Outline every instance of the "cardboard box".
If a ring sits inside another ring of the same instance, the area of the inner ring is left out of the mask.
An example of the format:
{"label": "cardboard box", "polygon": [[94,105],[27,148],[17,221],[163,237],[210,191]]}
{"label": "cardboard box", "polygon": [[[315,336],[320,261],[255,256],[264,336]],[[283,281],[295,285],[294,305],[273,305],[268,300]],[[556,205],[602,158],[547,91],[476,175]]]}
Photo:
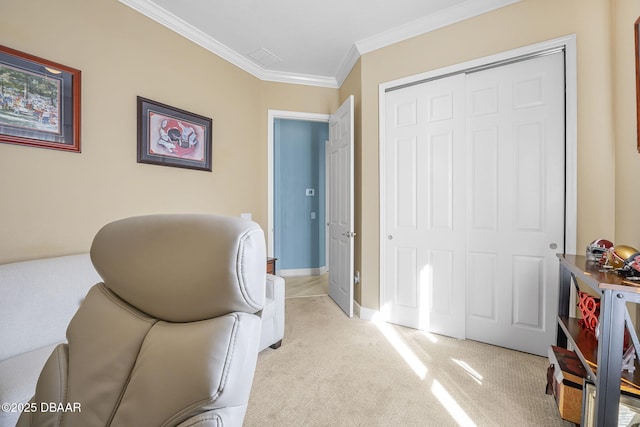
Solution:
{"label": "cardboard box", "polygon": [[560,415],[563,419],[577,424],[581,424],[582,410],[582,398],[583,394],[582,389],[583,380],[587,374],[586,370],[575,352],[559,347],[551,346],[548,353],[548,356],[550,364],[547,375],[547,394],[552,394],[557,403]]}

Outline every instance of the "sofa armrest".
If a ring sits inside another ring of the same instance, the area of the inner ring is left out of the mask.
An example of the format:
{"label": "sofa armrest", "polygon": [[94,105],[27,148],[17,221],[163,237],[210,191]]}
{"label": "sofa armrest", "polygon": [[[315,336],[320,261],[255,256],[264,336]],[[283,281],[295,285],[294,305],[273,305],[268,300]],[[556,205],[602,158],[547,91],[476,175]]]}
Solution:
{"label": "sofa armrest", "polygon": [[266,298],[276,301],[281,301],[284,305],[285,291],[285,283],[283,278],[275,275],[267,274],[266,277]]}
{"label": "sofa armrest", "polygon": [[275,275],[267,274],[266,277],[265,304],[261,313],[262,323],[262,330],[259,350],[262,351],[267,347],[278,348],[280,345],[284,336],[285,310],[285,282],[283,278]]}

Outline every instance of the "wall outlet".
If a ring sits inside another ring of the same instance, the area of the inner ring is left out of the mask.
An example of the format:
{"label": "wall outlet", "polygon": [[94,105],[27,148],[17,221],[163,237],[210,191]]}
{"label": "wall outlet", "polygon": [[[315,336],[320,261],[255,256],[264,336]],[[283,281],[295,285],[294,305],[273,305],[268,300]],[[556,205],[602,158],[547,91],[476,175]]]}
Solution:
{"label": "wall outlet", "polygon": [[314,196],[315,194],[315,189],[311,188],[307,188],[309,189],[306,189],[306,196]]}

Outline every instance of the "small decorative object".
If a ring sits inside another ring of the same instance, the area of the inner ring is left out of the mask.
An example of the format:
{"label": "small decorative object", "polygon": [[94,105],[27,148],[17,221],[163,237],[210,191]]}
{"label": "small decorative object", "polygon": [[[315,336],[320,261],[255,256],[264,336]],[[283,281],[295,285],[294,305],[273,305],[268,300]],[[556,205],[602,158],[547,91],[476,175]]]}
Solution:
{"label": "small decorative object", "polygon": [[626,258],[621,269],[620,270],[620,274],[631,280],[636,280],[640,279],[640,252],[634,252],[633,254]]}
{"label": "small decorative object", "polygon": [[212,119],[156,102],[139,96],[137,100],[138,120],[138,162],[160,165],[211,171],[212,167]]}
{"label": "small decorative object", "polygon": [[578,291],[579,300],[578,304],[582,317],[579,321],[579,323],[582,327],[595,333],[598,326],[600,309],[600,299],[582,291]]}
{"label": "small decorative object", "polygon": [[[622,368],[623,371],[627,371],[633,373],[635,370],[635,365],[636,353],[635,349],[633,345],[629,345],[624,351],[623,355]],[[627,336],[624,337],[627,338]]]}
{"label": "small decorative object", "polygon": [[606,253],[614,245],[611,241],[604,239],[598,239],[593,241],[587,246],[586,251],[586,256],[588,261],[597,262],[602,263]]}
{"label": "small decorative object", "polygon": [[615,270],[619,270],[625,265],[625,261],[634,254],[638,252],[635,248],[625,245],[617,245],[610,248],[609,249],[606,254],[606,258],[605,267],[611,268]]}
{"label": "small decorative object", "polygon": [[0,45],[0,142],[80,152],[80,83],[81,71]]}

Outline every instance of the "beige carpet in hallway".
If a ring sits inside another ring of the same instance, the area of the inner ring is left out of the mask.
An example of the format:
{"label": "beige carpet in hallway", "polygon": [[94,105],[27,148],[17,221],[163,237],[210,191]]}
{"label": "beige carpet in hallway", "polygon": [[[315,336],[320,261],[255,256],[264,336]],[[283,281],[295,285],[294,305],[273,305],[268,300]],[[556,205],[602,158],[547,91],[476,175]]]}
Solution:
{"label": "beige carpet in hallway", "polygon": [[547,359],[471,341],[465,341],[439,336],[429,336],[417,330],[356,319],[348,319],[328,296],[286,299],[286,325],[283,345],[277,350],[267,349],[260,354],[244,426],[526,426],[565,427],[573,425],[560,419],[553,398],[545,394]]}
{"label": "beige carpet in hallway", "polygon": [[328,273],[316,276],[296,276],[284,277],[285,283],[285,298],[303,297],[327,295],[328,291]]}

